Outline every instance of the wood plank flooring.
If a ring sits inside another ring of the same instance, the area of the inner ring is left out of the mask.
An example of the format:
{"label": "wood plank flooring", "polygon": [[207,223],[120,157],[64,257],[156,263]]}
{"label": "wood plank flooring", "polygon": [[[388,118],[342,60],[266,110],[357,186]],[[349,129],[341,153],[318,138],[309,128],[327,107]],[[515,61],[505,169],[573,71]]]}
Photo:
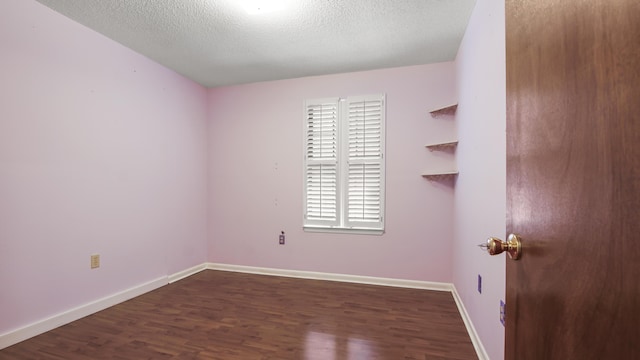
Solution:
{"label": "wood plank flooring", "polygon": [[0,359],[156,359],[289,360],[319,360],[478,359],[451,294],[444,292],[289,278],[206,270],[182,280],[7,348],[0,351]]}

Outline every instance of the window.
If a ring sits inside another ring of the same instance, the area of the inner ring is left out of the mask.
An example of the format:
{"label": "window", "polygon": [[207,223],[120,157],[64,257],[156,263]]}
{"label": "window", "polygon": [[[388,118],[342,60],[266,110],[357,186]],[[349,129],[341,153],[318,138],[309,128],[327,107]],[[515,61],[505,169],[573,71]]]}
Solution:
{"label": "window", "polygon": [[384,94],[364,96],[350,97],[345,99],[333,98],[306,100],[304,106],[305,113],[304,178],[304,228],[308,230],[331,231],[354,231],[382,233],[384,229],[384,194],[385,174],[384,163],[385,113]]}

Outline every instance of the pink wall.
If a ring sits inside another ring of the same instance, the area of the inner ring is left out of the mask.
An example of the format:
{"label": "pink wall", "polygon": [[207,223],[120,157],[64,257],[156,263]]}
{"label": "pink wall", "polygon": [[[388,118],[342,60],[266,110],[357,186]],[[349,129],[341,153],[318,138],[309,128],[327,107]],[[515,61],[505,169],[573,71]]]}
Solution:
{"label": "pink wall", "polygon": [[[498,301],[504,297],[504,260],[489,257],[475,247],[489,235],[505,235],[505,167],[504,10],[501,1],[479,0],[456,62],[250,84],[208,90],[33,1],[4,0],[0,6],[0,192],[0,334],[137,285],[206,262],[430,281],[454,282],[491,358],[502,358],[503,329],[498,320]],[[387,94],[387,193],[386,232],[383,236],[310,233],[302,231],[302,102],[307,98],[372,94]],[[423,179],[419,173],[450,160],[447,156],[427,152],[424,144],[453,138],[457,123],[429,118],[428,110],[460,100],[457,120],[460,143],[456,156],[461,174],[455,188]],[[102,268],[89,270],[89,254],[101,253]],[[484,275],[484,294],[475,291],[477,273]],[[279,230],[286,231],[287,245],[277,245]]]}
{"label": "pink wall", "polygon": [[[423,146],[429,141],[450,137],[455,130],[455,123],[429,120],[428,110],[455,101],[455,63],[438,64],[268,82],[212,89],[210,93],[210,191],[211,197],[209,261],[228,264],[406,279],[452,282],[451,257],[453,188],[428,182],[420,176],[433,160]],[[386,92],[387,106],[387,143],[386,232],[383,236],[312,233],[302,231],[303,100],[309,98],[373,94]],[[278,246],[278,234],[282,229],[287,233],[287,244]]]}
{"label": "pink wall", "polygon": [[[457,112],[458,133],[460,142],[457,151],[457,159],[460,172],[455,192],[455,241],[453,245],[454,263],[454,283],[461,297],[488,354],[491,359],[504,359],[504,329],[499,320],[499,300],[504,299],[505,279],[505,255],[493,257],[479,250],[476,245],[485,241],[488,236],[505,236],[506,192],[506,86],[505,63],[505,26],[504,1],[478,0],[456,60],[460,106]],[[483,277],[483,294],[477,292],[477,274]]]}
{"label": "pink wall", "polygon": [[[142,283],[206,262],[207,180],[207,148],[206,89],[33,1],[2,0],[0,6],[0,214],[0,334]],[[92,253],[101,253],[102,268],[90,271],[89,258]]]}

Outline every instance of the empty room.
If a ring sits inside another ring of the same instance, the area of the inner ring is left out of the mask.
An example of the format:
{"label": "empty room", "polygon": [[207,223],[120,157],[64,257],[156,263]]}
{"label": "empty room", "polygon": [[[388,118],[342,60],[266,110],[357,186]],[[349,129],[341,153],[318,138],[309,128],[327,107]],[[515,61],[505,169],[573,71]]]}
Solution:
{"label": "empty room", "polygon": [[[640,122],[632,121],[638,114],[640,28],[635,23],[640,7],[629,0],[610,5],[603,0],[585,1],[409,0],[307,0],[251,1],[221,0],[3,0],[0,4],[0,359],[559,359],[620,359],[640,356],[635,334],[640,324],[638,242],[632,238],[639,226]],[[617,246],[600,246],[616,238]]]}

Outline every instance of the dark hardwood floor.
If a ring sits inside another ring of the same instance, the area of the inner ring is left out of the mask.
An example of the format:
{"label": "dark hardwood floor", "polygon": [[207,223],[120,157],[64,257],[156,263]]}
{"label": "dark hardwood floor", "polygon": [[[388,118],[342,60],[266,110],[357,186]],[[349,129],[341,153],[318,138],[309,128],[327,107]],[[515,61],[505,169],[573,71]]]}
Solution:
{"label": "dark hardwood floor", "polygon": [[396,359],[478,359],[451,294],[443,292],[247,274],[207,270],[0,351],[0,359],[162,359],[166,358],[243,360],[260,359],[351,360]]}

